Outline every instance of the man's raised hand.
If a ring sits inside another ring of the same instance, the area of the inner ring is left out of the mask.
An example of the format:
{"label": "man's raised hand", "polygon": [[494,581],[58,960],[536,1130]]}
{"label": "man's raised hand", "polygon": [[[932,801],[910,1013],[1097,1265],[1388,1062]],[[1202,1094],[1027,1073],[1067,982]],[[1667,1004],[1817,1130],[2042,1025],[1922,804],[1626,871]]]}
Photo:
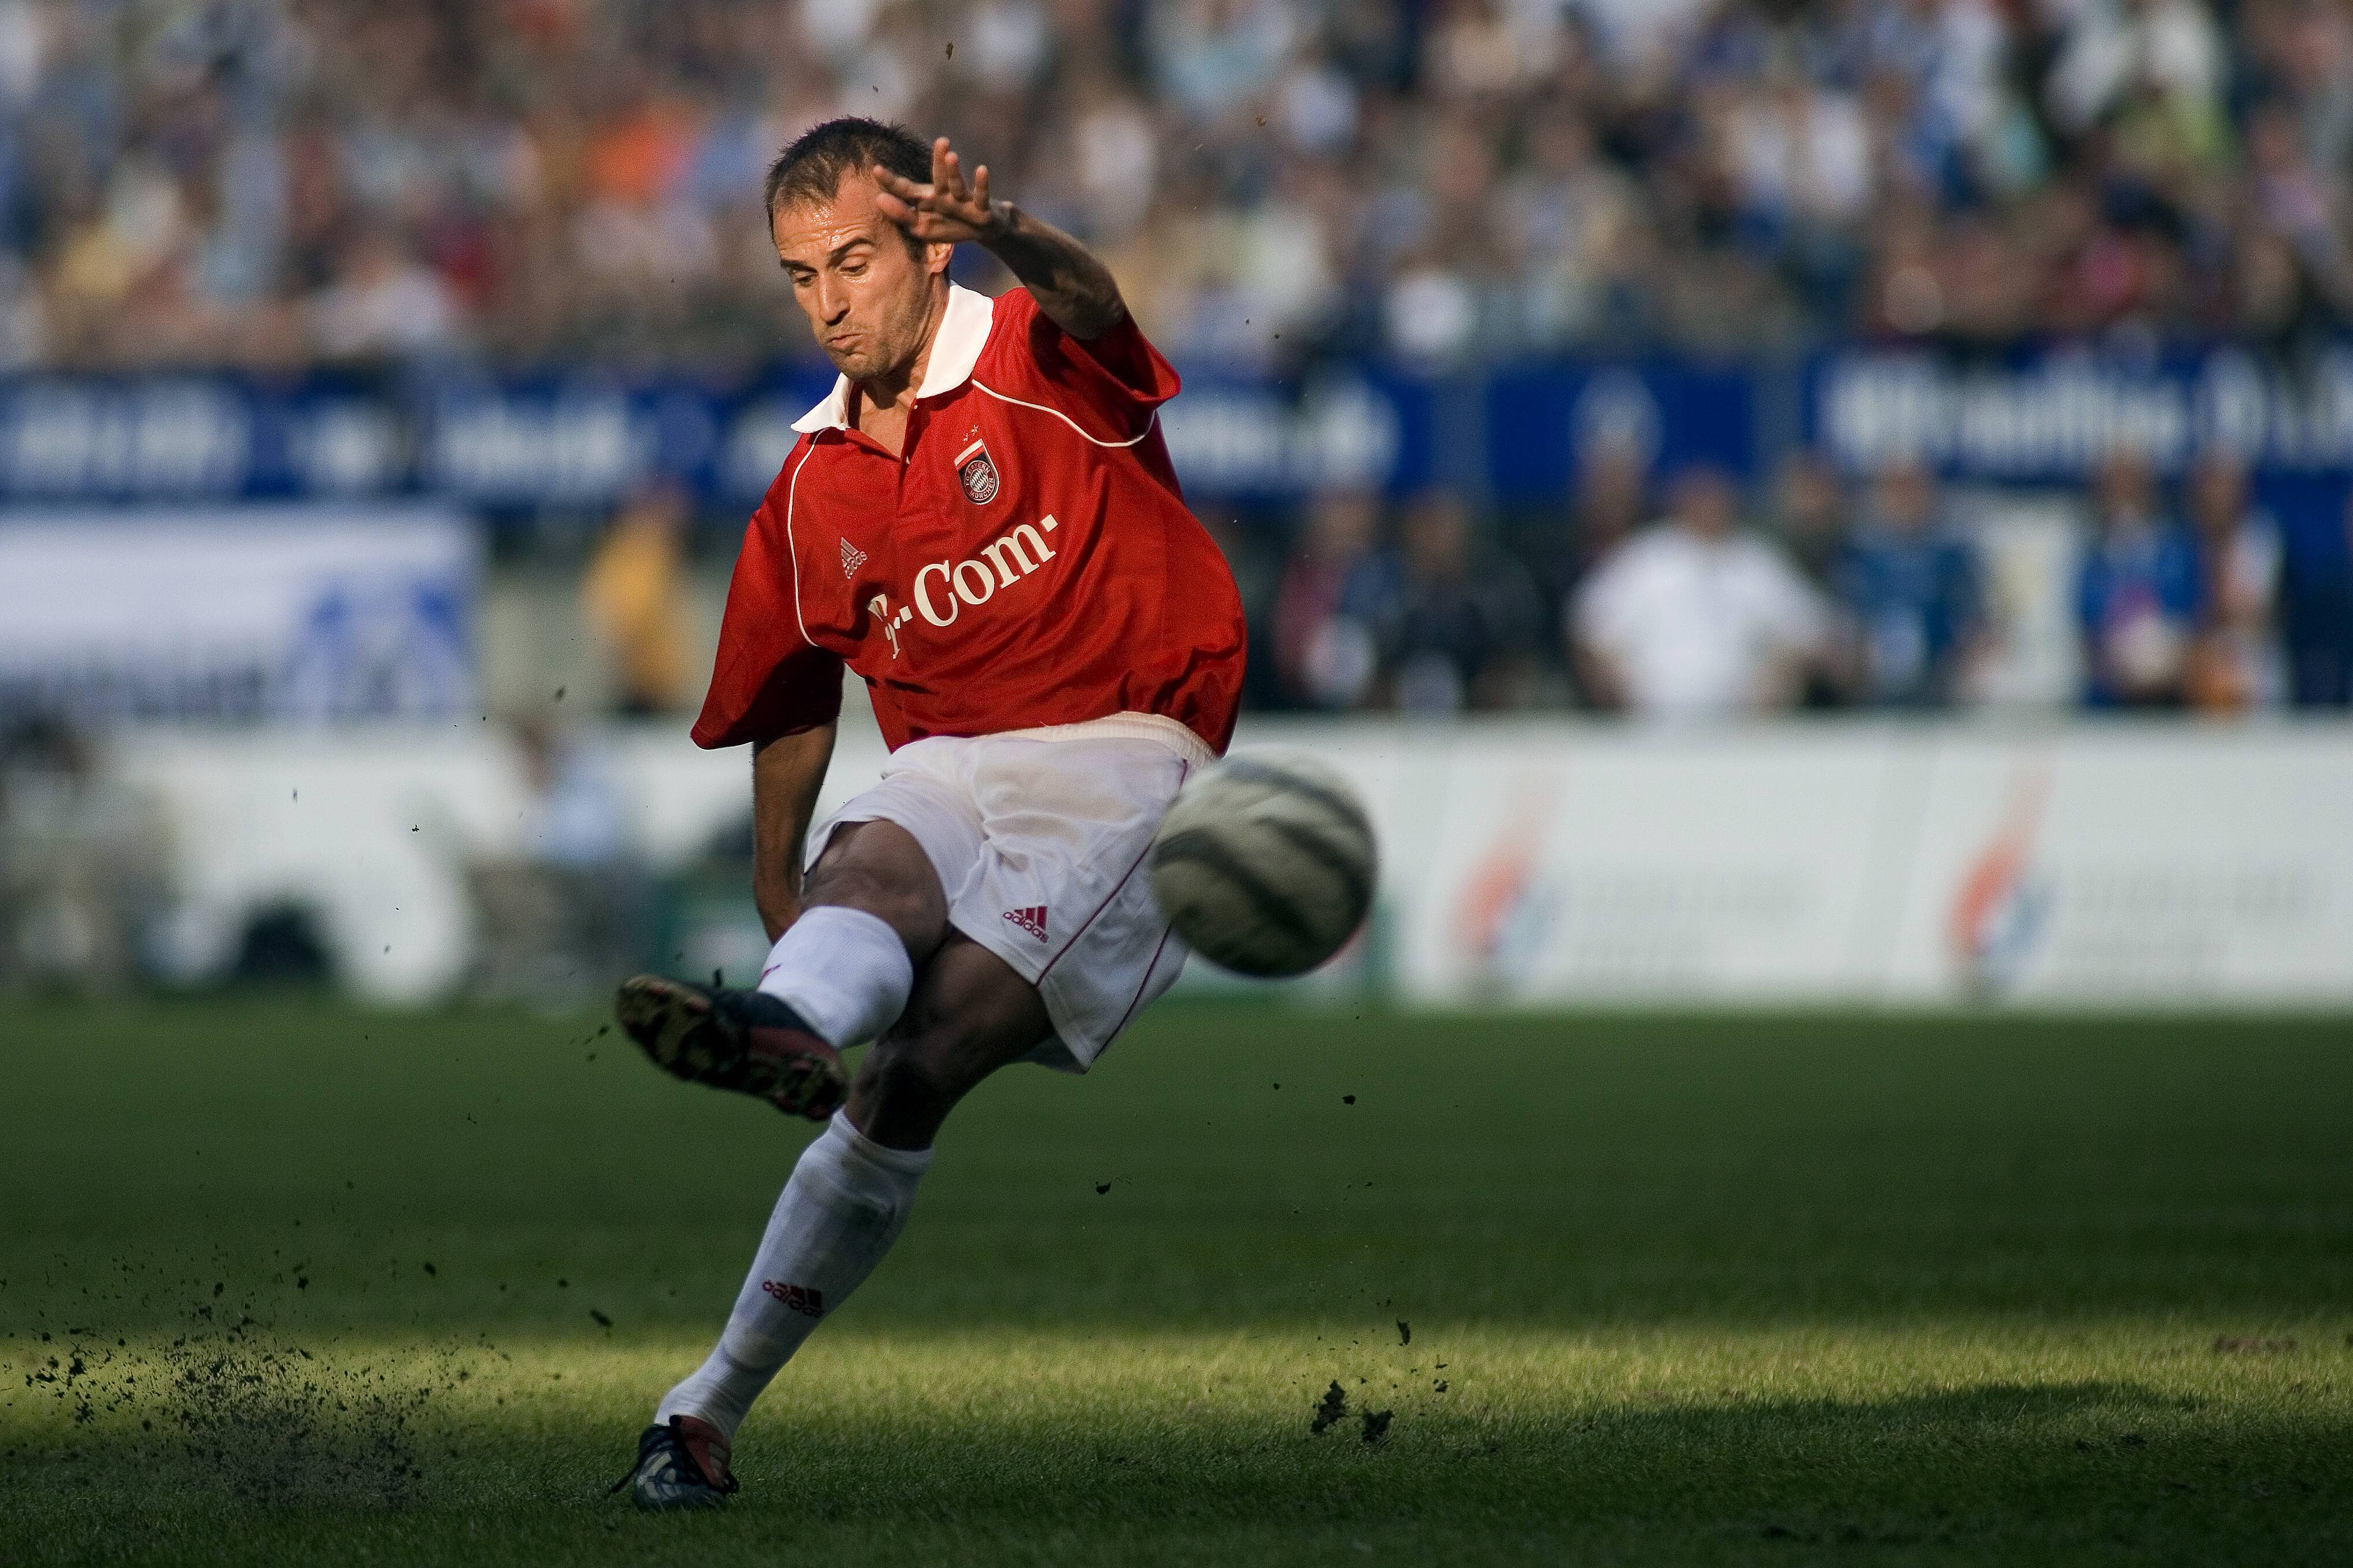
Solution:
{"label": "man's raised hand", "polygon": [[873,172],[879,187],[877,208],[921,243],[986,242],[997,237],[1005,227],[1005,217],[988,200],[988,170],[985,164],[976,170],[969,188],[964,181],[959,159],[944,136],[933,142],[931,182],[927,184],[905,179],[878,165]]}
{"label": "man's raised hand", "polygon": [[986,246],[1027,289],[1042,314],[1076,338],[1090,342],[1119,322],[1126,311],[1109,269],[1073,237],[1012,204],[989,201],[987,167],[977,167],[969,188],[947,138],[934,141],[930,184],[919,184],[878,166],[876,208],[919,243],[952,245],[970,241]]}

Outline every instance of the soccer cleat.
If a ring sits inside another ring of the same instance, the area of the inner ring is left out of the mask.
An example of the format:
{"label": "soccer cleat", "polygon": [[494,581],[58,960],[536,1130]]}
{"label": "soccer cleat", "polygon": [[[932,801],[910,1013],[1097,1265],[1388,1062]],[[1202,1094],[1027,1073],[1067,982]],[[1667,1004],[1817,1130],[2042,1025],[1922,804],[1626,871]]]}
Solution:
{"label": "soccer cleat", "polygon": [[706,986],[655,975],[639,975],[622,984],[617,1000],[617,1015],[623,1027],[658,1066],[679,1079],[742,1092],[767,1100],[785,1112],[820,1121],[830,1117],[847,1096],[847,1076],[838,1052],[779,998],[756,991]]}
{"label": "soccer cleat", "polygon": [[673,1415],[668,1424],[649,1426],[640,1436],[638,1458],[631,1470],[608,1489],[608,1496],[628,1487],[638,1508],[653,1512],[717,1508],[740,1489],[728,1466],[729,1445],[714,1426],[691,1416]]}

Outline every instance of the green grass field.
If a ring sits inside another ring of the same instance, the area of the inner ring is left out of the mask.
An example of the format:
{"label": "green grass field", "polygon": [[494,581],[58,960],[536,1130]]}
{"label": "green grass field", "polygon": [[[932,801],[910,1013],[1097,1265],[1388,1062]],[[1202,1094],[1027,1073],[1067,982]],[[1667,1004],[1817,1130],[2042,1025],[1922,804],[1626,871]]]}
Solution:
{"label": "green grass field", "polygon": [[[742,1498],[722,1518],[647,1519],[606,1496],[657,1395],[704,1352],[806,1130],[752,1103],[670,1083],[589,1021],[473,1012],[398,1018],[274,999],[112,1008],[17,1005],[0,1034],[0,1562],[1071,1563],[2353,1561],[2353,1036],[2344,1021],[1498,1020],[1323,1016],[1202,1004],[1155,1011],[1086,1081],[1018,1068],[959,1112],[902,1247],[780,1379],[741,1437]],[[1310,1417],[1335,1381],[1350,1415],[1318,1435]]]}

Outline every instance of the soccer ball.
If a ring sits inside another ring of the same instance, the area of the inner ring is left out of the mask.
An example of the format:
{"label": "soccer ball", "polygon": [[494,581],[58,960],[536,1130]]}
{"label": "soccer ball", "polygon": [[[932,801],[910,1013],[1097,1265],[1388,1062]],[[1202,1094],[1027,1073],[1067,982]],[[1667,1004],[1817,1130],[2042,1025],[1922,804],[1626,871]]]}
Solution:
{"label": "soccer ball", "polygon": [[1303,755],[1229,757],[1184,786],[1159,827],[1151,853],[1152,889],[1163,912],[1191,948],[1222,967],[1250,976],[1276,977],[1301,974],[1332,956],[1361,927],[1368,910],[1377,877],[1377,851],[1368,816],[1351,787],[1332,770]]}

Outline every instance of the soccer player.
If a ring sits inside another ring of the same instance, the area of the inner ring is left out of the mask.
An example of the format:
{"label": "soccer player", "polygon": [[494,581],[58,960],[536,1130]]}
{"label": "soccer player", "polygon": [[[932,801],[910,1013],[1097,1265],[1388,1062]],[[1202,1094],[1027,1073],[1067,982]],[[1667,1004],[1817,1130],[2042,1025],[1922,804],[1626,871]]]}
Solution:
{"label": "soccer player", "polygon": [[[1234,721],[1246,643],[1239,595],[1219,549],[1184,506],[1155,412],[1179,382],[1128,316],[1112,275],[1078,241],[990,194],[986,166],[967,180],[951,146],[866,119],[840,119],[808,131],[776,158],[765,184],[770,234],[797,303],[839,374],[751,521],[731,583],[713,679],[691,737],[704,748],[752,744],[756,900],[774,946],[755,990],[718,989],[643,975],[621,987],[619,1020],[654,1061],[677,1077],[754,1095],[828,1125],[797,1162],[717,1347],[660,1402],[627,1483],[646,1508],[710,1507],[733,1492],[730,1448],[749,1406],[809,1333],[869,1275],[901,1231],[950,1109],[991,1072],[1022,1059],[1082,1072],[1181,969],[1186,950],[1155,909],[1142,866],[1155,828],[1183,782],[1225,750]],[[891,754],[879,784],[809,830],[834,740],[845,663],[863,679]],[[953,247],[966,241],[987,247],[1021,284],[994,300],[948,281]],[[851,1080],[839,1052],[872,1040]]]}

